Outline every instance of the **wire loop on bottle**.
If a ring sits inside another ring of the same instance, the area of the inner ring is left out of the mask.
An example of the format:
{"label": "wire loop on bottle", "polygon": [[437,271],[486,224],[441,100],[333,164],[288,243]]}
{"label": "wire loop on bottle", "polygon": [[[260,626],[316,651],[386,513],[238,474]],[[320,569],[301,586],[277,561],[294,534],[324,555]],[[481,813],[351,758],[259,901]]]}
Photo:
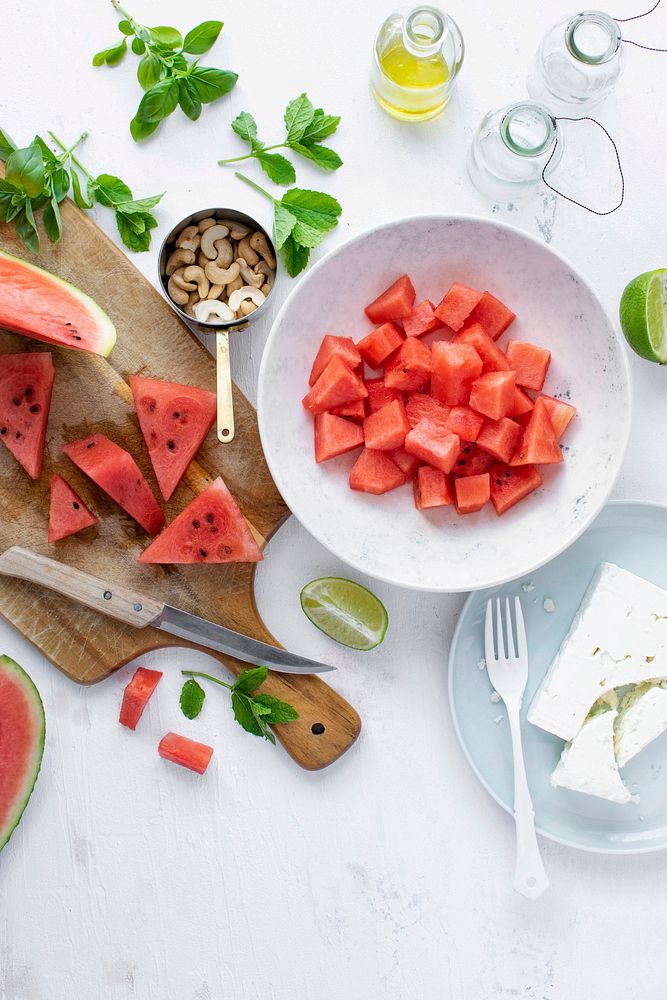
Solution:
{"label": "wire loop on bottle", "polygon": [[[640,14],[625,18],[613,18],[618,24],[631,22],[645,17],[653,13],[661,3],[661,0],[656,0],[655,4],[648,10]],[[667,48],[654,47],[632,40],[622,37],[621,41],[626,44],[634,46],[644,50],[656,52],[667,52]]]}
{"label": "wire loop on bottle", "polygon": [[557,135],[552,150],[542,170],[542,180],[546,187],[569,202],[598,216],[607,216],[618,210],[623,204],[625,192],[625,182],[618,149],[614,140],[605,127],[597,120],[588,116],[583,116],[579,118],[557,117],[556,121],[560,122],[564,121],[575,122],[590,121],[597,125],[605,134],[609,140],[614,150],[621,182],[621,190],[619,202],[611,209],[604,211],[597,210],[563,193],[547,181],[546,172],[556,152],[559,140]]}

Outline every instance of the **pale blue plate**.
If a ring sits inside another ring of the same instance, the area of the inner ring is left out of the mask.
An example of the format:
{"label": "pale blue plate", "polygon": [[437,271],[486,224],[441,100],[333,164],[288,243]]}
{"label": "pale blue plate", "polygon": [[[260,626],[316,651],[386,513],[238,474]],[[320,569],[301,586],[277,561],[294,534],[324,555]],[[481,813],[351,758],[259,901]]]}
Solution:
{"label": "pale blue plate", "polygon": [[[512,812],[513,778],[510,739],[504,704],[491,702],[492,688],[485,670],[477,666],[483,657],[483,618],[488,597],[520,595],[525,616],[529,648],[530,668],[522,716],[522,726],[527,772],[534,804],[538,832],[560,843],[589,851],[620,854],[645,852],[667,848],[667,733],[651,744],[623,769],[623,777],[630,790],[640,796],[640,802],[620,805],[568,790],[551,788],[549,778],[563,747],[563,741],[526,722],[525,712],[568,628],[597,566],[603,561],[613,562],[667,589],[667,507],[639,501],[618,501],[609,503],[587,531],[567,551],[526,578],[495,588],[471,594],[462,612],[451,646],[449,665],[450,704],[457,735],[470,764],[485,788],[505,810]],[[556,605],[552,613],[544,610],[545,599]]]}

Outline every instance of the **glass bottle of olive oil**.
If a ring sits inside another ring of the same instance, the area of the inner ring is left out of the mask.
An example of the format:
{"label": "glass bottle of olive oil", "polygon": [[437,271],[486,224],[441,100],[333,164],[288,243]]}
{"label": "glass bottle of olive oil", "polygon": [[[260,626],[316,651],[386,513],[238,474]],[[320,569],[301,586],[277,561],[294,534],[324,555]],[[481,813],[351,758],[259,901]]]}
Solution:
{"label": "glass bottle of olive oil", "polygon": [[434,6],[397,9],[382,25],[375,41],[372,72],[372,86],[375,97],[382,108],[397,119],[408,121],[424,121],[438,116],[448,103],[453,85],[462,65],[464,53],[463,37],[457,25],[450,16]]}

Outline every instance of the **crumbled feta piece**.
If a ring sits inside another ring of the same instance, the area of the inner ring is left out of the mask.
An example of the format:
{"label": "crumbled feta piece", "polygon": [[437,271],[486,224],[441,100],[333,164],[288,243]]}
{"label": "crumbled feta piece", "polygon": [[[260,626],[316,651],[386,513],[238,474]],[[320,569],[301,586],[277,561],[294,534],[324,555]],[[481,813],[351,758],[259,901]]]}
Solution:
{"label": "crumbled feta piece", "polygon": [[501,700],[501,696],[497,691],[493,690],[491,693],[490,698],[491,702],[495,704],[499,703],[502,699]]}
{"label": "crumbled feta piece", "polygon": [[553,613],[556,609],[555,603],[552,598],[548,597],[543,600],[543,608],[545,612],[549,613]]}

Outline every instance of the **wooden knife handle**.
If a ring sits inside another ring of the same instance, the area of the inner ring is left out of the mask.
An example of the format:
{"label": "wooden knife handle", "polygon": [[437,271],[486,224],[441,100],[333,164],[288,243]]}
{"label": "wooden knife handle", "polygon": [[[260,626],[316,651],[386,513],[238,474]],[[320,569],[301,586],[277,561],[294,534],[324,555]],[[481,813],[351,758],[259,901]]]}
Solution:
{"label": "wooden knife handle", "polygon": [[0,574],[24,580],[47,588],[113,618],[138,628],[143,628],[157,620],[164,608],[164,604],[115,584],[97,578],[65,564],[40,555],[30,550],[15,546],[0,554]]}

